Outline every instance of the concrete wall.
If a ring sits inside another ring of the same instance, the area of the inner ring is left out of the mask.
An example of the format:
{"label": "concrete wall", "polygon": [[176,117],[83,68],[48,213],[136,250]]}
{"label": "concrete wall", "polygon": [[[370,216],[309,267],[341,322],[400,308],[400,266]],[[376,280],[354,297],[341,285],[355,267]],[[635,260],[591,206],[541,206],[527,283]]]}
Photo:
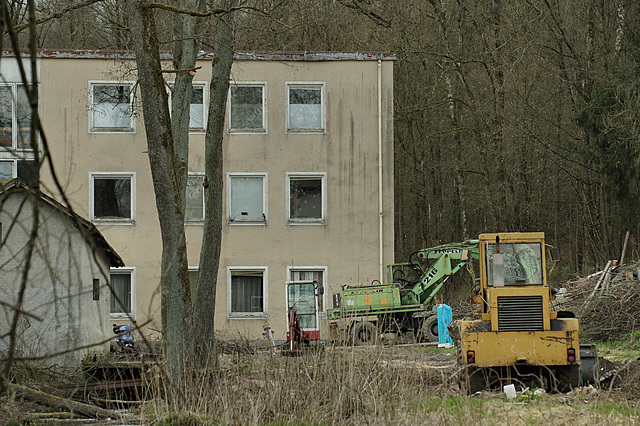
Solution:
{"label": "concrete wall", "polygon": [[[256,225],[223,224],[223,240],[217,297],[215,326],[218,331],[250,338],[261,338],[263,324],[270,323],[278,339],[285,336],[285,283],[289,267],[323,267],[328,288],[324,296],[324,307],[330,307],[331,295],[344,284],[366,283],[380,278],[379,239],[379,217],[383,220],[382,264],[393,263],[393,117],[392,62],[379,55],[326,55],[239,57],[232,67],[232,82],[266,82],[267,132],[262,134],[226,134],[224,145],[224,172],[263,173],[267,176],[267,223]],[[88,94],[90,81],[135,81],[132,62],[102,55],[51,54],[42,59],[40,87],[42,118],[61,181],[79,212],[88,217],[89,199],[89,176],[91,172],[135,172],[136,222],[124,225],[98,225],[99,229],[128,266],[135,268],[136,290],[135,318],[139,321],[154,320],[148,329],[159,330],[160,310],[159,282],[161,242],[141,111],[137,117],[135,134],[93,134],[89,132]],[[286,175],[293,172],[319,172],[326,177],[327,215],[325,224],[291,225],[286,222]],[[325,84],[326,127],[324,132],[316,134],[287,134],[285,127],[286,82],[311,82]],[[228,311],[228,267],[260,267],[266,270],[266,315],[247,319],[232,318]],[[204,134],[191,133],[189,171],[204,171]],[[202,224],[189,224],[187,230],[189,265],[198,266],[202,231]],[[194,80],[208,85],[211,64],[203,60]],[[382,170],[382,214],[378,212],[379,170]],[[381,132],[378,131],[378,95],[381,100]],[[380,136],[382,144],[381,152],[377,149]],[[377,162],[382,154],[381,169]]]}
{"label": "concrete wall", "polygon": [[[79,366],[82,358],[90,353],[109,352],[109,344],[104,342],[112,336],[109,317],[110,297],[105,271],[109,272],[109,262],[101,251],[94,253],[68,216],[46,203],[39,202],[38,236],[32,258],[23,299],[24,312],[18,325],[17,357],[27,357],[44,358],[35,361],[46,365]],[[13,190],[7,198],[1,196],[0,220],[4,244],[0,248],[0,297],[2,301],[15,306],[19,299],[23,272],[26,268],[29,236],[33,225],[34,197],[25,197],[25,190]],[[0,329],[3,334],[9,331],[14,315],[14,310],[5,305],[0,305]],[[3,335],[0,339],[0,353],[5,357],[9,344],[9,338]],[[93,279],[99,279],[99,300],[94,300]]]}

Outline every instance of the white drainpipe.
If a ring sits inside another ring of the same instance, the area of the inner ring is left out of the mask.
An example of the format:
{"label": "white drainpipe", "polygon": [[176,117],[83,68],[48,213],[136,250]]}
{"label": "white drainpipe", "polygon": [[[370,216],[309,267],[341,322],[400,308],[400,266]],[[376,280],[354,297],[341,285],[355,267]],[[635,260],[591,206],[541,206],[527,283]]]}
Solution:
{"label": "white drainpipe", "polygon": [[379,173],[378,178],[378,189],[379,199],[378,201],[379,207],[379,277],[381,283],[385,282],[384,278],[383,235],[383,176],[382,145],[382,63],[379,58],[377,66],[377,77],[378,99],[378,169]]}

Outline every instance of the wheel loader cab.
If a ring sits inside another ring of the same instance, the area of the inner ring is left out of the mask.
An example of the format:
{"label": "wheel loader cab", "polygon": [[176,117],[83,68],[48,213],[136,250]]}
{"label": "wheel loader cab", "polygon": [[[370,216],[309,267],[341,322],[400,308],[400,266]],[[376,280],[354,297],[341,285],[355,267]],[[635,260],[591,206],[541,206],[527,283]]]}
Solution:
{"label": "wheel loader cab", "polygon": [[510,242],[501,244],[497,242],[491,243],[485,241],[485,253],[487,266],[486,270],[487,274],[486,280],[488,286],[540,285],[544,285],[543,274],[543,252],[541,244],[537,242]]}
{"label": "wheel loader cab", "polygon": [[480,280],[482,299],[482,320],[491,321],[491,331],[505,331],[510,329],[521,331],[535,331],[550,330],[550,320],[556,318],[557,314],[550,309],[550,303],[554,298],[547,283],[546,270],[546,259],[544,233],[515,233],[481,234],[479,238]]}

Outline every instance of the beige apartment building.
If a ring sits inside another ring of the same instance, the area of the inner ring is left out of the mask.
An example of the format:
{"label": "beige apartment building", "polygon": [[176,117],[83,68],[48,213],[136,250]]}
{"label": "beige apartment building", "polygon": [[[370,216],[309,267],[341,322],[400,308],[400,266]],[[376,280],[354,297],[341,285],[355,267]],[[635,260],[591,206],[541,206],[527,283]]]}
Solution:
{"label": "beige apartment building", "polygon": [[[394,260],[393,185],[393,55],[377,53],[237,52],[231,74],[224,148],[225,197],[221,261],[218,281],[215,328],[225,336],[262,340],[263,326],[270,323],[277,339],[285,339],[287,300],[285,281],[303,279],[317,280],[325,293],[319,296],[319,326],[322,336],[327,336],[326,309],[331,307],[331,295],[345,285],[367,284],[375,280],[385,281],[383,268]],[[94,223],[127,266],[111,269],[111,282],[122,303],[111,302],[111,321],[126,322],[130,316],[140,324],[152,320],[144,329],[152,334],[160,329],[160,271],[161,243],[139,95],[132,55],[123,52],[42,50],[37,65],[41,117],[57,175],[76,211]],[[191,113],[189,178],[185,221],[191,274],[197,274],[203,222],[203,200],[204,140],[211,64],[209,55],[203,55],[195,76]],[[28,143],[28,111],[15,61],[4,56],[0,65],[0,129],[0,179],[18,176],[28,177],[34,154]],[[57,198],[50,173],[45,170],[41,175],[46,192]],[[172,73],[165,73],[170,91]]]}

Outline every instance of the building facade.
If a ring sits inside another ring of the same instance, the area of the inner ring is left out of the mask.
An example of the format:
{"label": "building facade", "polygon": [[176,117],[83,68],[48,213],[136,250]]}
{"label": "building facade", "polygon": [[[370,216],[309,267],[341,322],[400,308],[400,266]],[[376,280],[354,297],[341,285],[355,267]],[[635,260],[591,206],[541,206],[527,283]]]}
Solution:
{"label": "building facade", "polygon": [[[321,321],[334,293],[344,285],[364,284],[383,279],[384,266],[394,261],[393,188],[393,55],[374,53],[237,53],[232,67],[223,155],[225,177],[221,253],[214,326],[223,337],[262,338],[263,326],[270,323],[277,339],[285,338],[287,301],[285,281],[301,279],[317,280],[325,292],[319,298],[320,332],[326,337],[326,321]],[[122,303],[111,306],[112,321],[126,321],[131,317],[142,323],[150,320],[147,331],[160,330],[160,274],[161,242],[138,88],[135,83],[135,60],[127,53],[93,51],[41,51],[38,66],[40,112],[48,144],[59,181],[76,210],[93,222],[123,259],[126,267],[111,269],[111,283]],[[191,108],[189,170],[185,218],[190,276],[197,275],[203,224],[203,196],[204,144],[211,62],[204,54],[195,77]],[[24,107],[17,73],[6,60],[2,65],[4,98],[12,100],[12,108],[2,110],[5,131],[0,176],[27,175],[32,154],[24,139]],[[52,185],[52,175],[45,169],[41,175],[45,187]],[[165,73],[170,91],[172,73]]]}

